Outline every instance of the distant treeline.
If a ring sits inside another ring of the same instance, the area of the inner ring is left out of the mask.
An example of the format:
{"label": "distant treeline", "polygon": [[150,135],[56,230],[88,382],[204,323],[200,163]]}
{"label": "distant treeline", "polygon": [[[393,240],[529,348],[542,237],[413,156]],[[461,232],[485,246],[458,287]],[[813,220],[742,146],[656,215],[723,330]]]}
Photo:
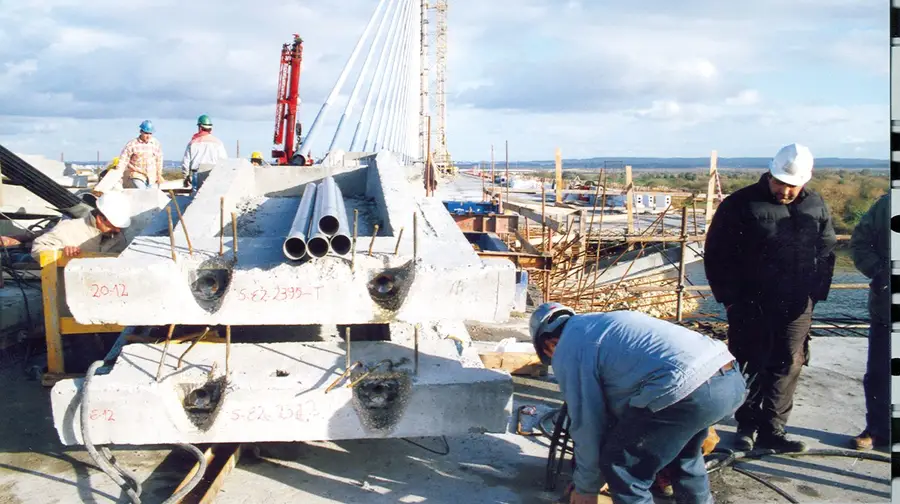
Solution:
{"label": "distant treeline", "polygon": [[[563,166],[573,168],[617,168],[629,165],[636,169],[655,169],[669,168],[684,169],[709,167],[709,158],[669,158],[627,157],[618,158],[563,159]],[[889,160],[857,158],[816,158],[815,163],[819,168],[870,169],[889,169]],[[771,158],[753,157],[724,158],[720,157],[717,161],[718,168],[749,169],[766,169]],[[549,168],[555,166],[555,160],[545,161],[524,161],[510,162],[511,167],[526,168]],[[477,166],[479,162],[466,162],[460,161],[456,163],[459,168],[465,168]],[[505,166],[505,161],[495,162],[495,166]],[[489,165],[489,161],[483,163]]]}

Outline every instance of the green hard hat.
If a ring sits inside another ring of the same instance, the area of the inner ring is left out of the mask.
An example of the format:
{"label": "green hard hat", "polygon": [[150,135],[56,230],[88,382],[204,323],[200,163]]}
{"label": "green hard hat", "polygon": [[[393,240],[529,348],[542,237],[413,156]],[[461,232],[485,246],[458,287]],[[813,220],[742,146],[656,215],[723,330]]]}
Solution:
{"label": "green hard hat", "polygon": [[197,125],[200,126],[206,126],[210,127],[213,126],[211,119],[205,114],[199,116],[197,121]]}

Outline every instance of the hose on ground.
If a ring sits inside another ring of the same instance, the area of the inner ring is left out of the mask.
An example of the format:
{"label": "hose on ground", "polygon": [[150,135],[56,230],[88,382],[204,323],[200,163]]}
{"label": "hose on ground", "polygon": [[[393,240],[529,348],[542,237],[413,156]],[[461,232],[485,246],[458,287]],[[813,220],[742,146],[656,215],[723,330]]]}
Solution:
{"label": "hose on ground", "polygon": [[[844,457],[868,460],[878,462],[891,463],[891,456],[875,452],[868,452],[846,449],[835,448],[833,449],[814,449],[801,452],[785,452],[768,449],[760,449],[748,451],[737,451],[726,449],[717,449],[705,457],[707,473],[711,474],[721,470],[726,467],[731,467],[734,471],[749,477],[755,480],[776,492],[790,502],[795,503],[799,502],[792,495],[756,474],[734,465],[745,460],[759,459],[768,456],[800,457],[807,456],[827,456]],[[560,413],[561,408],[556,408],[542,415],[537,423],[540,433],[553,441],[553,435],[549,433],[555,430],[544,425]],[[574,453],[567,443],[563,448],[566,453]]]}
{"label": "hose on ground", "polygon": [[140,504],[141,487],[138,481],[107,457],[108,451],[104,450],[102,454],[95,448],[91,440],[88,426],[90,418],[90,383],[95,373],[104,363],[103,361],[96,361],[89,366],[86,373],[81,394],[81,432],[84,444],[91,458],[105,474],[113,480],[118,486],[122,488],[134,504]]}
{"label": "hose on ground", "polygon": [[178,444],[178,446],[194,455],[197,459],[199,467],[187,485],[177,491],[168,499],[162,502],[164,504],[174,504],[179,502],[199,484],[205,474],[207,467],[207,462],[203,452],[193,445],[189,444]]}
{"label": "hose on ground", "polygon": [[[136,476],[116,463],[108,449],[104,446],[99,453],[91,440],[88,427],[90,418],[90,383],[99,368],[104,365],[104,361],[100,360],[91,364],[86,372],[80,397],[81,401],[81,432],[84,444],[90,456],[100,469],[121,488],[123,489],[133,504],[141,504],[140,496],[142,492],[142,487]],[[177,446],[189,452],[197,458],[199,467],[189,482],[182,488],[178,490],[169,498],[162,504],[173,504],[179,502],[198,485],[204,476],[207,468],[207,461],[202,451],[190,444],[178,444]]]}

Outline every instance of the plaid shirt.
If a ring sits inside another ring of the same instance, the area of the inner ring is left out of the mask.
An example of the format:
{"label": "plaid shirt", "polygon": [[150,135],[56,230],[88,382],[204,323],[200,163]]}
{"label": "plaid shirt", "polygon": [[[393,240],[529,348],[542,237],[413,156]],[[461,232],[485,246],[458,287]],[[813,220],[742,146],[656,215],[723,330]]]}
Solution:
{"label": "plaid shirt", "polygon": [[132,178],[145,180],[150,184],[159,184],[162,180],[163,156],[159,141],[151,137],[148,142],[143,142],[138,138],[133,139],[126,144],[119,157],[119,167],[124,169],[124,179]]}

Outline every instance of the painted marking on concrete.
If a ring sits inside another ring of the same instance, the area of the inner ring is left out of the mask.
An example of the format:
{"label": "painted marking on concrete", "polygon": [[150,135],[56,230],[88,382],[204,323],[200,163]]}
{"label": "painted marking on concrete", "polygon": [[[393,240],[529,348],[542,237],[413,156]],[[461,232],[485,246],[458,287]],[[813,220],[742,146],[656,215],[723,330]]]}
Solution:
{"label": "painted marking on concrete", "polygon": [[115,422],[115,415],[113,410],[107,409],[92,409],[89,415],[89,419],[93,421],[97,420],[109,422]]}
{"label": "painted marking on concrete", "polygon": [[288,421],[303,422],[308,422],[316,416],[316,411],[313,402],[307,402],[303,404],[256,406],[248,408],[236,408],[231,410],[227,413],[232,421],[238,421],[254,423],[257,422],[284,422]]}
{"label": "painted marking on concrete", "polygon": [[105,284],[92,283],[90,287],[92,297],[97,298],[109,296],[111,295],[115,297],[128,297],[127,287],[125,283]]}
{"label": "painted marking on concrete", "polygon": [[300,299],[304,297],[310,297],[319,301],[319,291],[325,286],[315,286],[313,287],[276,287],[273,289],[268,289],[261,287],[253,290],[244,288],[239,290],[238,295],[238,300],[242,302],[280,302]]}

